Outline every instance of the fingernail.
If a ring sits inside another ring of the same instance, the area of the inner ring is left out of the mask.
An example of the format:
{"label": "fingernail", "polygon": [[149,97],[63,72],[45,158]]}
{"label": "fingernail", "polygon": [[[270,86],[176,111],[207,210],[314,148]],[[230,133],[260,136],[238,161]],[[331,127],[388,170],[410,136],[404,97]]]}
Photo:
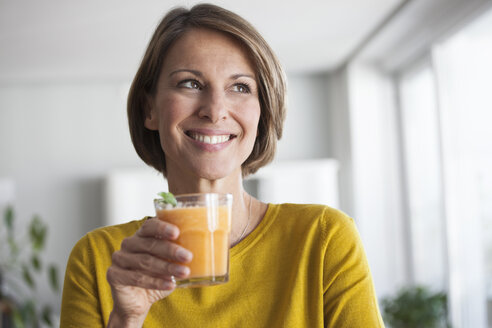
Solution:
{"label": "fingernail", "polygon": [[175,273],[179,276],[187,276],[189,273],[189,268],[185,266],[177,266],[175,269]]}
{"label": "fingernail", "polygon": [[166,235],[170,237],[176,236],[175,235],[175,229],[171,226],[166,226],[165,231]]}
{"label": "fingernail", "polygon": [[169,282],[164,282],[163,285],[162,284],[164,290],[170,290],[176,287],[176,284],[174,280]]}
{"label": "fingernail", "polygon": [[181,261],[186,262],[191,261],[192,257],[192,253],[184,249],[180,248],[179,248],[176,253],[176,257],[177,256],[179,261]]}

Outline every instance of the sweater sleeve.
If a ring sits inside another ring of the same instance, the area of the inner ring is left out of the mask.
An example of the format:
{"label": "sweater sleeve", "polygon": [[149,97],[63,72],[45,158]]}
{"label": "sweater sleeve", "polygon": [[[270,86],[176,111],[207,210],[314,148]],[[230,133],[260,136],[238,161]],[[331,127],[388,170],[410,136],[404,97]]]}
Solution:
{"label": "sweater sleeve", "polygon": [[352,219],[342,214],[335,220],[329,219],[325,227],[325,251],[323,280],[324,284],[324,317],[325,327],[365,327],[370,328],[385,327],[379,312],[377,300],[369,267],[366,257],[358,232]]}
{"label": "sweater sleeve", "polygon": [[62,299],[60,325],[62,327],[103,327],[103,322],[97,289],[97,285],[93,256],[87,234],[75,245],[69,257],[66,269]]}

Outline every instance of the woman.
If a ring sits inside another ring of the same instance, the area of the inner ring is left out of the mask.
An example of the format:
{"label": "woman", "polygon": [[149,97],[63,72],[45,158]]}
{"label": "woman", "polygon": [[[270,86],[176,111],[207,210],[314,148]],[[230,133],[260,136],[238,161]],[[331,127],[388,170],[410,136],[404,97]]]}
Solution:
{"label": "woman", "polygon": [[184,278],[190,273],[186,264],[194,255],[175,243],[180,231],[176,226],[151,218],[96,230],[83,237],[74,248],[68,262],[63,296],[61,322],[62,327],[142,327],[315,327],[382,327],[370,273],[360,241],[352,220],[339,211],[320,205],[265,204],[247,194],[242,187],[242,177],[254,172],[272,160],[277,141],[281,136],[285,110],[285,83],[283,73],[273,52],[254,28],[242,18],[217,6],[202,4],[189,10],[175,9],[168,13],[157,28],[133,82],[128,101],[128,114],[132,141],[140,157],[167,177],[170,191],[175,194],[203,192],[232,193],[234,198],[231,239],[230,282],[219,286],[176,290],[173,277]]}

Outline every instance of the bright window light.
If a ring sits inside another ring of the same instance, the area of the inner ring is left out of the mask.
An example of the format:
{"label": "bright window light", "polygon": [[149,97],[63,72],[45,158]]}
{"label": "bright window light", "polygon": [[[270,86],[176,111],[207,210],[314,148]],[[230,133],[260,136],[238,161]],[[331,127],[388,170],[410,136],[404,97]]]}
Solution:
{"label": "bright window light", "polygon": [[487,311],[492,305],[492,118],[492,10],[444,42],[436,46],[433,52],[433,56],[436,72],[440,107],[444,177],[444,186],[449,262],[449,287],[451,312],[454,324],[461,327],[486,327]]}
{"label": "bright window light", "polygon": [[400,82],[401,115],[406,173],[408,216],[410,230],[412,281],[416,283],[425,285],[437,290],[441,291],[446,289],[445,238],[442,207],[442,197],[441,166],[439,154],[439,135],[434,78],[430,65],[426,63],[403,75]]}

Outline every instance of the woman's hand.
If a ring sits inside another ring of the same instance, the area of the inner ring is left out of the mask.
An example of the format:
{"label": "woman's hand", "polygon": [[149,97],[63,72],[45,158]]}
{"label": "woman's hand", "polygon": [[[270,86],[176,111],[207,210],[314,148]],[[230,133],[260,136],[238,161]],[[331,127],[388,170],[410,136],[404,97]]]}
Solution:
{"label": "woman's hand", "polygon": [[192,253],[173,242],[179,236],[179,229],[172,224],[153,218],[146,221],[134,235],[123,240],[120,250],[112,254],[112,266],[107,270],[107,279],[111,287],[113,302],[113,310],[110,317],[108,327],[114,326],[123,327],[137,326],[141,327],[150,308],[153,303],[168,296],[175,289],[175,283],[173,277],[184,278],[189,275],[189,268],[175,262],[186,263],[192,260]]}

